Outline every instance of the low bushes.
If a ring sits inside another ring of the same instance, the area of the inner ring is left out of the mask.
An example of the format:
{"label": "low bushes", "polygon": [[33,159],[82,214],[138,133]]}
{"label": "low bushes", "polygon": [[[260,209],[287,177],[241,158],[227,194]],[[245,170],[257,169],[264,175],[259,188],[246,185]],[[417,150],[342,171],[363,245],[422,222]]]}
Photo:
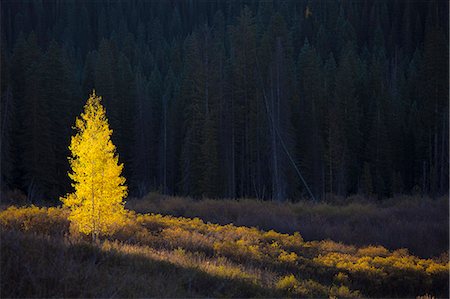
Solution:
{"label": "low bushes", "polygon": [[45,236],[15,231],[6,231],[1,233],[1,264],[2,274],[0,282],[0,297],[37,298],[70,298],[74,297],[89,298],[132,298],[155,297],[232,297],[280,297],[282,293],[276,290],[263,287],[252,280],[252,275],[243,272],[238,268],[226,262],[208,261],[174,252],[154,251],[149,248],[106,241],[100,244],[91,244],[87,242],[50,238]]}
{"label": "low bushes", "polygon": [[68,232],[70,223],[67,219],[68,211],[60,208],[40,208],[35,206],[31,206],[27,208],[19,208],[12,206],[1,212],[0,224],[3,228],[10,229],[21,230],[29,232],[52,235],[62,235]]}
{"label": "low bushes", "polygon": [[157,213],[176,216],[199,217],[204,220],[224,225],[232,223],[239,226],[253,226],[265,230],[272,230],[291,234],[297,231],[308,241],[330,239],[334,241],[360,246],[381,245],[392,250],[403,248],[408,248],[413,254],[423,257],[429,257],[438,255],[447,250],[449,242],[448,215],[448,196],[436,200],[414,196],[401,196],[377,202],[368,201],[356,196],[352,198],[316,203],[308,201],[302,201],[295,203],[280,203],[248,199],[234,200],[229,199],[213,200],[209,199],[195,200],[189,198],[173,197],[152,193],[142,199],[128,199],[127,207],[141,213]]}
{"label": "low bushes", "polygon": [[[382,297],[413,296],[428,294],[444,296],[448,293],[448,259],[423,259],[409,254],[407,250],[391,251],[381,246],[358,247],[330,241],[304,241],[300,234],[283,234],[272,230],[267,232],[251,227],[206,223],[198,218],[194,219],[153,214],[138,214],[130,212],[126,225],[112,236],[103,239],[103,244],[92,245],[83,239],[88,239],[70,232],[69,225],[65,218],[66,212],[59,208],[37,208],[32,206],[25,208],[12,207],[0,212],[0,226],[6,231],[46,237],[47,242],[69,246],[74,243],[91,248],[100,246],[102,252],[118,252],[117,262],[123,263],[121,255],[136,255],[151,260],[165,261],[187,269],[193,269],[214,277],[237,280],[237,284],[248,284],[250,288],[256,288],[254,294],[297,296],[339,297],[372,296]],[[220,290],[212,290],[206,296],[224,296],[231,294]],[[89,259],[97,257],[89,249],[83,258]],[[115,259],[108,258],[111,267],[117,267]],[[184,293],[180,290],[181,294],[196,294],[191,291]],[[22,245],[17,250],[24,250]],[[189,285],[182,285],[189,289]]]}

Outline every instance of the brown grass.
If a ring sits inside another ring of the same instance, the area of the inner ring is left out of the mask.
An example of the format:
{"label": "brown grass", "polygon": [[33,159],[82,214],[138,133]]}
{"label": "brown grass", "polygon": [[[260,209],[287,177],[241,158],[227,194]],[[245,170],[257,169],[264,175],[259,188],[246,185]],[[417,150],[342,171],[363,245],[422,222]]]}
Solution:
{"label": "brown grass", "polygon": [[[215,262],[209,264],[200,258],[194,259],[183,257],[181,251],[169,252],[159,252],[143,247],[107,242],[95,245],[84,242],[75,242],[65,239],[55,239],[43,236],[13,232],[6,232],[1,235],[2,260],[1,297],[37,297],[41,298],[56,297],[92,297],[96,298],[159,297],[191,297],[222,296],[231,297],[242,296],[246,297],[277,296],[282,295],[275,290],[265,289],[252,281],[252,274],[243,275],[239,268],[234,268],[223,261]],[[221,271],[222,266],[227,271]]]}
{"label": "brown grass", "polygon": [[411,255],[405,250],[390,251],[380,246],[361,247],[326,241],[305,242],[300,234],[284,234],[273,231],[262,231],[256,228],[228,225],[208,224],[199,219],[192,219],[154,214],[138,214],[130,212],[128,223],[113,236],[100,238],[102,242],[91,244],[88,236],[81,235],[72,230],[66,218],[66,211],[60,208],[39,208],[35,207],[19,208],[10,207],[0,213],[1,241],[1,297],[206,297],[280,297],[284,296],[305,297],[356,297],[363,296],[386,297],[413,297],[420,295],[445,296],[448,292],[448,260],[424,259]]}
{"label": "brown grass", "polygon": [[167,215],[190,217],[198,217],[206,221],[221,224],[232,223],[239,226],[253,226],[265,230],[273,229],[280,232],[291,233],[299,231],[306,240],[319,240],[328,239],[358,246],[381,245],[390,249],[408,248],[413,254],[423,257],[430,257],[438,255],[448,250],[449,244],[449,237],[448,221],[449,217],[448,202],[448,197],[443,197],[436,200],[411,196],[400,196],[379,202],[368,201],[359,197],[345,199],[334,199],[328,202],[315,203],[308,201],[304,201],[296,203],[279,203],[249,199],[233,200],[195,200],[187,198],[164,196],[156,193],[152,193],[141,199],[130,199],[127,203],[127,207],[142,213],[159,213]]}

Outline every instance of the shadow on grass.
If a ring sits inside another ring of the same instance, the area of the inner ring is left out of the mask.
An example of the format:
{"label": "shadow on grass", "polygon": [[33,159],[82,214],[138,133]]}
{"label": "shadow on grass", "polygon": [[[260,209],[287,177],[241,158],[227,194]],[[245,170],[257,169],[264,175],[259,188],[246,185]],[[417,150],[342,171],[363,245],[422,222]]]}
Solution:
{"label": "shadow on grass", "polygon": [[3,231],[1,235],[1,267],[2,271],[0,297],[95,297],[99,298],[122,297],[271,297],[278,297],[282,295],[274,290],[262,287],[250,281],[212,276],[200,270],[180,267],[169,262],[155,260],[135,254],[120,252],[116,250],[103,251],[99,248],[88,243],[71,243],[70,241],[42,236],[26,234],[15,231]]}
{"label": "shadow on grass", "polygon": [[303,238],[308,241],[330,239],[334,241],[360,246],[375,245],[382,245],[392,250],[403,248],[407,248],[415,255],[427,258],[439,255],[443,252],[448,250],[449,238],[448,217],[449,213],[448,196],[444,196],[435,200],[416,196],[400,195],[380,202],[357,196],[352,198],[332,200],[328,202],[322,201],[318,203],[303,201],[279,204],[275,202],[246,199],[235,200],[225,199],[216,200],[208,199],[196,200],[189,198],[167,196],[155,193],[151,193],[140,199],[128,199],[126,206],[140,213],[156,213],[167,215],[190,217],[198,217],[207,222],[217,223],[223,225],[232,223],[238,226],[254,226],[267,231],[273,229],[278,232],[289,233],[299,231]]}

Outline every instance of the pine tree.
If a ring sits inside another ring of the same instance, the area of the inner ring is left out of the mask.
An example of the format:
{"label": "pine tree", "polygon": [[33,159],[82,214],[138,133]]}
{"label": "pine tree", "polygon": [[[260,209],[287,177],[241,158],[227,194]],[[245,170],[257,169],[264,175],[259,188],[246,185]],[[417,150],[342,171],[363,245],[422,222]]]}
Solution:
{"label": "pine tree", "polygon": [[[292,155],[316,195],[325,191],[347,196],[355,192],[375,193],[388,196],[397,190],[409,192],[420,187],[424,194],[440,195],[448,190],[448,55],[447,2],[431,0],[426,3],[397,1],[262,1],[235,0],[231,1],[192,1],[188,3],[156,2],[98,2],[75,5],[19,1],[2,1],[2,48],[1,79],[2,179],[5,187],[22,189],[32,200],[40,198],[53,199],[70,182],[60,177],[66,172],[67,140],[70,135],[69,123],[77,106],[84,104],[74,99],[87,98],[93,87],[103,96],[110,126],[114,131],[113,141],[125,166],[123,174],[131,179],[130,190],[141,196],[158,186],[166,193],[202,196],[297,198],[302,188],[287,152]],[[294,62],[303,48],[304,52],[301,66]]]}
{"label": "pine tree", "polygon": [[[41,85],[42,89],[42,100],[47,107],[47,116],[51,132],[51,141],[56,157],[61,157],[61,159],[54,159],[55,167],[55,176],[61,179],[68,170],[67,164],[62,157],[66,157],[69,153],[66,145],[70,135],[70,125],[75,114],[72,112],[74,107],[74,91],[71,85],[73,81],[70,66],[65,58],[62,50],[56,42],[52,41],[43,59],[42,66],[42,81]],[[56,194],[66,193],[70,185],[68,180],[58,179],[56,183],[51,187],[56,191],[52,193],[56,198]],[[67,111],[63,116],[60,111]]]}
{"label": "pine tree", "polygon": [[371,92],[370,97],[372,105],[370,110],[373,114],[368,116],[370,123],[370,132],[368,138],[368,148],[367,152],[370,157],[372,167],[375,169],[374,186],[374,190],[378,195],[378,197],[390,195],[391,191],[392,172],[391,168],[394,162],[391,158],[390,140],[389,136],[393,129],[388,130],[389,126],[389,122],[392,118],[389,97],[386,86],[387,85],[382,75],[386,73],[384,64],[385,56],[382,48],[378,48],[378,51],[373,54],[371,66],[371,72],[369,84],[369,89]]}
{"label": "pine tree", "polygon": [[448,53],[448,41],[441,29],[437,27],[429,28],[425,38],[424,53],[420,72],[421,74],[420,91],[421,101],[420,106],[423,124],[424,138],[423,142],[428,144],[425,158],[428,166],[429,190],[433,195],[445,193],[448,189],[448,172],[444,166],[448,160],[448,131],[447,127],[448,121],[448,92],[449,88]]}
{"label": "pine tree", "polygon": [[201,184],[201,195],[209,197],[218,196],[220,191],[219,172],[220,174],[218,151],[218,140],[217,127],[219,94],[220,74],[218,70],[218,64],[216,55],[220,53],[220,49],[215,48],[214,39],[211,28],[205,26],[201,31],[201,35],[203,50],[202,61],[203,83],[203,93],[202,97],[203,101],[202,109],[204,117],[204,121],[202,129],[202,137],[201,152],[203,156]]}
{"label": "pine tree", "polygon": [[[163,112],[162,105],[163,83],[159,69],[155,66],[149,77],[148,84],[148,94],[149,98],[147,100],[148,110],[149,114],[147,115],[149,128],[148,129],[149,139],[150,145],[147,150],[150,157],[158,157],[158,146],[161,142],[160,138],[162,117]],[[151,185],[157,189],[158,175],[158,160],[154,159],[151,159],[149,164],[150,170]]]}
{"label": "pine tree", "polygon": [[27,190],[28,199],[32,202],[53,196],[55,195],[53,188],[57,179],[55,172],[54,150],[51,141],[52,134],[49,116],[49,108],[43,96],[43,80],[42,53],[38,45],[34,34],[30,34],[27,42],[28,46],[25,55],[25,59],[28,63],[25,69],[25,84],[21,87],[24,91],[19,108],[20,112],[19,118],[23,118],[18,136],[20,156],[20,166],[23,173],[22,180],[22,184]]}
{"label": "pine tree", "polygon": [[373,192],[373,186],[372,177],[370,169],[371,168],[369,163],[365,162],[363,168],[362,176],[360,184],[360,192],[361,192],[366,196],[371,196]]}
{"label": "pine tree", "polygon": [[9,86],[1,96],[1,109],[0,138],[1,157],[0,169],[1,173],[0,178],[0,193],[4,187],[11,187],[12,179],[13,179],[14,161],[13,140],[12,136],[15,120],[15,105],[13,95]]}
{"label": "pine tree", "polygon": [[76,121],[77,134],[73,136],[69,148],[72,154],[69,161],[72,170],[69,175],[73,182],[74,192],[61,199],[65,206],[71,210],[69,219],[78,229],[81,233],[92,234],[93,242],[100,234],[109,235],[124,222],[126,213],[124,206],[123,198],[127,195],[127,187],[125,183],[125,178],[121,176],[123,165],[118,163],[118,156],[115,152],[116,148],[111,140],[112,131],[109,127],[105,109],[101,104],[101,97],[96,96],[95,90],[88,100],[80,117]]}
{"label": "pine tree", "polygon": [[256,83],[260,83],[260,80],[256,81],[255,79],[261,77],[262,79],[264,75],[255,73],[256,67],[255,52],[256,54],[256,32],[255,19],[247,6],[241,12],[235,25],[230,27],[230,34],[232,51],[231,66],[231,103],[226,104],[231,106],[231,140],[229,151],[231,155],[231,172],[235,174],[231,181],[233,196],[243,197],[249,195],[255,190],[262,190],[261,184],[254,182],[254,176],[250,175],[256,172],[257,163],[251,163],[258,160],[258,150],[261,148],[257,146],[258,134],[265,128],[258,121],[258,109],[262,111],[262,96],[260,99],[256,98]]}
{"label": "pine tree", "polygon": [[306,41],[299,56],[298,67],[298,71],[300,94],[300,100],[297,106],[299,115],[298,119],[294,118],[297,126],[297,139],[298,159],[303,167],[309,182],[312,182],[311,187],[316,197],[320,198],[323,191],[324,166],[323,163],[324,147],[323,149],[325,128],[323,126],[325,122],[325,80],[323,80],[323,72],[321,68],[321,64],[320,57],[314,48]]}
{"label": "pine tree", "polygon": [[[268,82],[269,104],[266,111],[268,116],[267,120],[271,123],[273,137],[271,149],[272,153],[272,165],[273,169],[278,168],[277,172],[278,178],[272,177],[272,197],[280,201],[286,200],[293,188],[288,188],[300,179],[294,171],[295,166],[293,162],[294,150],[294,142],[292,134],[291,111],[293,101],[292,92],[295,83],[294,78],[294,60],[292,50],[291,43],[287,29],[287,23],[280,14],[276,14],[272,19],[268,29],[272,47],[272,64],[269,64]],[[273,156],[278,155],[275,162]]]}
{"label": "pine tree", "polygon": [[142,74],[140,65],[138,67],[135,82],[136,92],[134,120],[133,157],[132,163],[133,173],[132,181],[134,190],[138,196],[143,196],[149,192],[151,179],[151,160],[150,150],[152,141],[151,138],[151,133],[150,120],[148,116],[151,112],[149,100],[148,84],[146,79]]}
{"label": "pine tree", "polygon": [[2,45],[0,54],[2,67],[0,71],[1,77],[1,90],[0,113],[0,148],[1,152],[0,157],[1,161],[0,166],[0,193],[6,187],[11,187],[14,167],[14,142],[13,135],[16,122],[17,124],[16,113],[16,103],[12,93],[12,89],[9,82],[10,80],[9,76],[10,72],[5,55],[4,46]]}
{"label": "pine tree", "polygon": [[103,39],[100,43],[96,60],[94,80],[95,80],[95,87],[105,98],[104,106],[108,109],[112,109],[116,110],[114,115],[110,115],[110,121],[113,128],[119,126],[114,126],[117,124],[118,120],[119,109],[115,109],[116,102],[115,95],[115,88],[116,88],[114,80],[115,71],[117,64],[114,54],[113,48],[111,43],[107,40]]}
{"label": "pine tree", "polygon": [[330,138],[330,143],[333,159],[333,163],[336,168],[334,172],[336,175],[336,192],[340,195],[346,195],[352,185],[351,168],[355,167],[359,144],[359,108],[357,104],[358,100],[356,94],[356,56],[354,50],[354,45],[350,42],[343,48],[338,67],[336,71],[335,88],[335,103],[336,107],[332,113],[330,121],[336,127]]}
{"label": "pine tree", "polygon": [[96,65],[95,61],[97,53],[97,52],[92,51],[87,54],[86,57],[83,70],[83,75],[81,84],[82,94],[83,98],[85,95],[87,98],[89,92],[94,88],[95,84],[95,73]]}
{"label": "pine tree", "polygon": [[111,127],[116,131],[114,137],[112,138],[118,150],[121,154],[121,161],[125,163],[124,172],[125,176],[129,177],[131,173],[131,169],[127,166],[131,165],[132,155],[130,146],[128,145],[133,144],[133,135],[128,133],[132,130],[133,114],[134,113],[135,83],[133,74],[130,63],[127,57],[122,53],[120,53],[118,58],[114,80],[114,95],[115,101],[112,109],[116,109],[121,112],[116,113],[116,125]]}

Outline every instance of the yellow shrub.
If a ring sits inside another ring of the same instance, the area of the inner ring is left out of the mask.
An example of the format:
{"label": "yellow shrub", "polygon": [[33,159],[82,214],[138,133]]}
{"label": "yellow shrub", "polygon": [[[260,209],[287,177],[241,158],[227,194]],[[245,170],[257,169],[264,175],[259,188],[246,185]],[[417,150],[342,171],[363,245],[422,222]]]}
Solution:
{"label": "yellow shrub", "polygon": [[265,240],[269,242],[273,242],[279,239],[279,233],[278,233],[273,230],[269,230],[268,232],[263,233],[262,238]]}
{"label": "yellow shrub", "polygon": [[329,252],[336,252],[349,254],[353,254],[356,252],[356,248],[353,246],[346,245],[341,243],[334,242],[330,240],[323,240],[325,241],[320,241],[318,244],[318,248],[320,251]]}
{"label": "yellow shrub", "polygon": [[329,294],[331,298],[356,298],[360,297],[360,295],[358,291],[352,291],[346,286],[342,285],[338,287],[337,286],[333,286],[330,290],[330,294]]}
{"label": "yellow shrub", "polygon": [[443,265],[433,262],[426,268],[426,273],[431,274],[448,273],[449,271],[449,264]]}
{"label": "yellow shrub", "polygon": [[347,284],[349,281],[349,276],[346,274],[342,272],[339,272],[339,273],[335,275],[333,281],[339,284]]}
{"label": "yellow shrub", "polygon": [[179,227],[169,227],[162,230],[160,236],[161,240],[170,248],[176,248],[181,246],[189,250],[201,250],[212,251],[213,242],[203,235],[195,231],[185,230]]}
{"label": "yellow shrub", "polygon": [[398,249],[394,251],[393,251],[392,255],[398,257],[409,256],[409,252],[408,249],[404,248],[400,248],[402,249]]}
{"label": "yellow shrub", "polygon": [[290,253],[283,250],[282,251],[278,257],[278,260],[283,263],[287,263],[292,264],[296,263],[298,259],[298,255],[296,253],[292,252],[290,252]]}
{"label": "yellow shrub", "polygon": [[288,249],[300,249],[303,245],[304,241],[299,232],[294,232],[294,234],[292,235],[279,233],[272,230],[269,231],[264,233],[263,233],[261,237],[263,241],[269,242],[277,242],[279,245]]}
{"label": "yellow shrub", "polygon": [[239,240],[235,242],[231,241],[216,241],[214,244],[214,250],[218,255],[233,257],[241,261],[248,260],[261,261],[264,257],[264,256],[260,249],[258,245],[249,245],[245,240]]}
{"label": "yellow shrub", "polygon": [[[351,286],[367,296],[423,294],[432,290],[442,290],[447,284],[449,263],[447,259],[423,259],[410,255],[405,249],[391,252],[380,246],[369,246],[361,249],[330,241],[304,242],[299,234],[281,234],[274,231],[265,232],[253,228],[205,223],[199,219],[193,219],[152,214],[139,214],[129,212],[126,222],[115,234],[109,237],[117,246],[129,248],[126,252],[143,254],[147,257],[166,260],[185,268],[193,268],[219,277],[248,280],[246,283],[258,283],[276,292],[303,297],[355,297],[361,295],[347,287]],[[11,207],[0,213],[0,228],[50,234],[57,231],[64,233],[68,231],[67,211],[60,208],[40,208],[32,206],[24,208]],[[290,273],[299,273],[311,279],[301,280]],[[408,288],[402,293],[396,293],[401,288]],[[323,277],[327,285],[319,283]],[[75,236],[70,236],[73,241]]]}
{"label": "yellow shrub", "polygon": [[361,256],[368,256],[372,257],[379,256],[384,257],[389,255],[389,250],[381,246],[367,246],[369,247],[360,248],[357,252],[358,255]]}
{"label": "yellow shrub", "polygon": [[295,291],[299,286],[300,284],[293,274],[289,274],[291,275],[284,276],[280,278],[276,284],[276,288],[281,290],[285,290],[291,292],[295,292]]}
{"label": "yellow shrub", "polygon": [[220,277],[224,277],[233,279],[238,278],[236,279],[249,280],[255,280],[256,278],[242,271],[239,267],[227,265],[220,265],[210,264],[208,267],[209,273],[216,275]]}
{"label": "yellow shrub", "polygon": [[12,206],[0,213],[0,223],[4,228],[13,229],[45,234],[63,234],[68,232],[69,223],[67,220],[67,211],[60,208],[40,208],[33,205],[32,206],[19,208]]}
{"label": "yellow shrub", "polygon": [[311,279],[307,279],[309,280],[302,281],[299,287],[296,291],[296,293],[300,295],[302,297],[320,297],[322,298],[327,296],[329,291],[328,287],[317,282]]}

